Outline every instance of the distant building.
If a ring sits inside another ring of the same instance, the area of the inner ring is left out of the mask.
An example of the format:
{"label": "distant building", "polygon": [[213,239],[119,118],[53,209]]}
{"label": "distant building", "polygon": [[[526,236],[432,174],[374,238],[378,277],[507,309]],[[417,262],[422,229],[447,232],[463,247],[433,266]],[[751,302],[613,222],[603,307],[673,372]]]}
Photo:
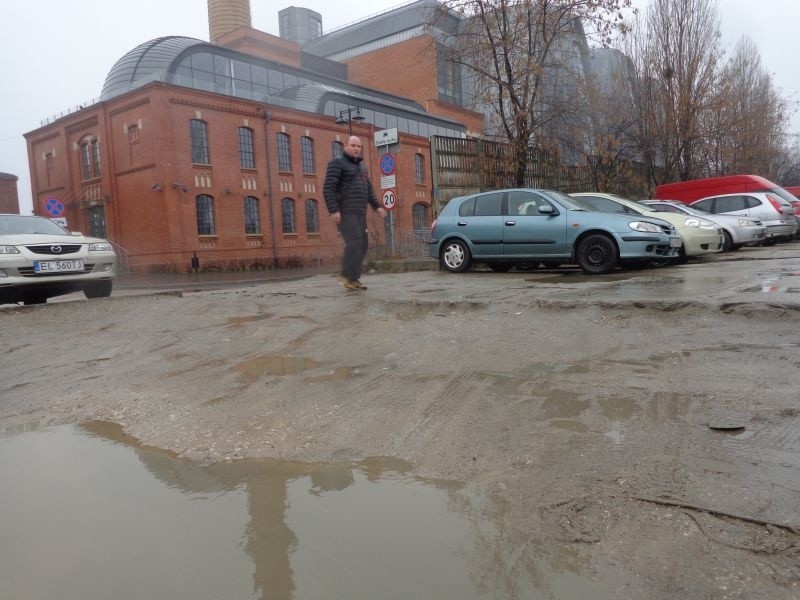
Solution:
{"label": "distant building", "polygon": [[14,175],[0,172],[0,213],[9,214],[20,214],[17,183],[18,177]]}
{"label": "distant building", "polygon": [[[307,52],[297,43],[238,24],[249,19],[249,6],[245,1],[209,2],[210,36],[216,43],[175,36],[146,41],[118,60],[108,74],[98,102],[47,123],[27,135],[35,213],[66,218],[69,228],[111,239],[134,271],[189,270],[193,255],[200,259],[200,268],[253,268],[331,263],[337,260],[342,243],[325,207],[322,191],[326,163],[343,147],[351,129],[364,143],[365,161],[380,198],[384,188],[393,190],[398,200],[392,213],[393,234],[429,227],[433,194],[429,137],[436,135],[460,137],[480,130],[483,116],[459,107],[417,98],[387,84],[393,79],[416,78],[437,84],[435,56],[426,61],[405,59],[402,66],[387,65],[383,54],[374,55],[375,69],[362,57],[357,67]],[[398,144],[377,149],[372,139],[375,131],[398,129]],[[375,215],[369,222],[374,243],[386,243],[388,230]],[[396,171],[381,177],[379,157],[389,149],[395,157]],[[46,213],[59,203],[45,203],[55,197],[65,206],[63,216]],[[227,4],[234,13],[229,19],[221,8]]]}

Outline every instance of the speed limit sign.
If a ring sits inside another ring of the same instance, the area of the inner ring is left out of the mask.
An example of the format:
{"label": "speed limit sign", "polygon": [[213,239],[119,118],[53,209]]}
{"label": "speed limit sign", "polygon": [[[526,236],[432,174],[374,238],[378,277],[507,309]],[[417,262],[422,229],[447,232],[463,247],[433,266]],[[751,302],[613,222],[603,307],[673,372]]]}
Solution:
{"label": "speed limit sign", "polygon": [[396,196],[394,190],[389,189],[383,192],[382,202],[384,207],[387,211],[391,211],[394,207],[396,202]]}

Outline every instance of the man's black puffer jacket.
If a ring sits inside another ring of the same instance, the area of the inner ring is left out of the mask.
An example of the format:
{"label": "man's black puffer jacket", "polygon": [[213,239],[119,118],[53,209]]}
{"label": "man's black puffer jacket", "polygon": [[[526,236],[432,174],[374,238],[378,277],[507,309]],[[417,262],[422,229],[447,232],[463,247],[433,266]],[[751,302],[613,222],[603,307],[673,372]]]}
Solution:
{"label": "man's black puffer jacket", "polygon": [[365,213],[368,202],[375,210],[380,206],[366,170],[360,166],[361,158],[354,158],[342,152],[342,154],[328,162],[323,191],[324,197],[329,213],[343,212],[348,213]]}

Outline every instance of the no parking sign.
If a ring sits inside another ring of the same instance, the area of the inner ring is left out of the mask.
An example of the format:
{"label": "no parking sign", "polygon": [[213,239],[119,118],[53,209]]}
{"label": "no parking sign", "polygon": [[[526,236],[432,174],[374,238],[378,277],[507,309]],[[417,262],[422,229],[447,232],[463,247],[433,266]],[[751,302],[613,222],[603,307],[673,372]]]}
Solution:
{"label": "no parking sign", "polygon": [[43,207],[45,215],[51,218],[55,218],[62,217],[64,213],[65,208],[63,203],[60,199],[56,198],[49,198],[43,201]]}

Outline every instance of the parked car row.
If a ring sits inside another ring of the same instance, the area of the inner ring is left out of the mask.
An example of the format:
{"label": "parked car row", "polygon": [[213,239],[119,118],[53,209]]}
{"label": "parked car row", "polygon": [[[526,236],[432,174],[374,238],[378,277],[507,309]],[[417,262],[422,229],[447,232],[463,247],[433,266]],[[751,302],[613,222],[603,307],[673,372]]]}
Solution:
{"label": "parked car row", "polygon": [[[748,192],[744,194],[729,194],[701,199],[690,204],[673,200],[652,200],[636,201],[605,193],[583,192],[568,195],[550,190],[520,188],[485,192],[453,199],[446,206],[431,227],[430,254],[449,272],[467,271],[474,262],[484,262],[493,270],[498,271],[542,265],[577,264],[585,273],[596,274],[608,273],[616,268],[642,265],[661,266],[719,252],[738,250],[744,246],[770,244],[793,238],[797,228],[793,212],[789,216],[782,203],[775,201],[771,192]],[[753,198],[742,206],[741,198]]]}
{"label": "parked car row", "polygon": [[22,302],[26,304],[37,304],[46,302],[50,297],[81,291],[89,298],[107,297],[111,294],[113,281],[117,268],[117,256],[110,242],[99,238],[84,236],[78,232],[70,232],[48,219],[41,217],[5,214],[0,216],[0,304]]}

